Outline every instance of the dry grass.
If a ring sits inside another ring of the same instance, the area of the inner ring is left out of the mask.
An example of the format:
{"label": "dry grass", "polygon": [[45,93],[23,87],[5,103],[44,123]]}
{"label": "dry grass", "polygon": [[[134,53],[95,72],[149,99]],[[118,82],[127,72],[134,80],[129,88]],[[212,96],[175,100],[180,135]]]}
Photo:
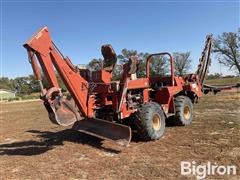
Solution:
{"label": "dry grass", "polygon": [[211,79],[206,80],[205,84],[206,83],[207,84],[220,85],[235,84],[240,83],[240,77],[232,77],[230,78],[225,78]]}
{"label": "dry grass", "polygon": [[[225,165],[236,165],[238,170],[238,176],[233,177],[222,177],[214,176],[209,178],[215,179],[220,178],[224,179],[229,178],[233,178],[240,179],[239,171],[240,169],[240,120],[239,116],[240,112],[240,93],[220,93],[216,95],[207,95],[203,97],[199,103],[195,105],[195,110],[194,121],[192,125],[185,127],[168,127],[164,135],[160,140],[153,142],[143,142],[139,141],[134,137],[130,147],[123,149],[109,142],[79,133],[51,124],[48,119],[47,114],[40,101],[32,102],[3,104],[0,119],[0,174],[3,179],[93,179],[107,178],[105,179],[137,179],[141,178],[178,179],[186,179],[186,177],[180,175],[180,161],[190,161],[194,160],[198,163],[205,163],[209,161]],[[192,175],[189,179],[196,179]]]}

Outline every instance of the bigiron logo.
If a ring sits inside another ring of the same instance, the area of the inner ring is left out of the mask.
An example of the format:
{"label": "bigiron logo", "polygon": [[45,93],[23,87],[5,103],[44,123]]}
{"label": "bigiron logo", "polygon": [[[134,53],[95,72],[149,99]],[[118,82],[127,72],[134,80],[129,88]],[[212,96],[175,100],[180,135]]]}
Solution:
{"label": "bigiron logo", "polygon": [[188,161],[181,161],[181,175],[187,176],[188,175],[192,175],[196,176],[197,179],[202,179],[206,178],[207,175],[222,175],[220,176],[229,175],[236,175],[236,170],[237,172],[236,166],[232,165],[226,165],[228,166],[220,165],[215,164],[217,163],[212,164],[212,163],[208,161],[206,164],[202,165],[198,164],[194,161],[190,162]]}

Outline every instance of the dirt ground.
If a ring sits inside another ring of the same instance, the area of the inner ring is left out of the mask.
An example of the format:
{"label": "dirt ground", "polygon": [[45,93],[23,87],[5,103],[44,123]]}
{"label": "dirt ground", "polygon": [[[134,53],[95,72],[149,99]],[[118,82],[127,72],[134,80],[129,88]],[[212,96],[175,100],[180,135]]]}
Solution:
{"label": "dirt ground", "polygon": [[196,161],[196,164],[205,164],[209,161],[221,165],[233,165],[237,166],[237,176],[208,176],[207,179],[240,179],[240,93],[231,92],[214,95],[207,95],[202,98],[199,103],[194,106],[195,110],[194,119],[192,125],[185,127],[167,127],[164,135],[160,140],[152,142],[141,142],[133,134],[133,140],[128,148],[122,148],[110,142],[76,132],[50,123],[46,112],[40,101],[15,103],[7,103],[1,104],[0,125],[0,179],[131,179],[187,179],[196,179],[196,176],[180,176],[180,161]]}

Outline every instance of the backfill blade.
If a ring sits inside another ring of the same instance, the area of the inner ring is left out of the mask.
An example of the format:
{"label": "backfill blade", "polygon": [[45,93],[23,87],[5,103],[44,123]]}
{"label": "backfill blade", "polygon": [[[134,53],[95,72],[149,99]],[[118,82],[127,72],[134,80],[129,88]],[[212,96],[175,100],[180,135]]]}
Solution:
{"label": "backfill blade", "polygon": [[127,126],[120,124],[115,123],[100,119],[92,118],[90,119],[85,119],[78,121],[74,124],[72,128],[77,131],[91,135],[96,137],[113,141],[120,145],[124,146],[128,146],[131,140],[131,128]]}

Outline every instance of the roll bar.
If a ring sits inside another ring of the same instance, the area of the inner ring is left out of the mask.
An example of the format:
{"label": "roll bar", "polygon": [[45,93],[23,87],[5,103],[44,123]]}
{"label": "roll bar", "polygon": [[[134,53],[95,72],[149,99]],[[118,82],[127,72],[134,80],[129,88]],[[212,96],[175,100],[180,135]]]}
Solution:
{"label": "roll bar", "polygon": [[171,54],[167,52],[164,52],[160,53],[151,54],[147,57],[146,64],[146,78],[148,78],[151,76],[149,75],[150,69],[149,71],[150,61],[151,61],[153,56],[161,56],[168,55],[170,57],[171,69],[171,82],[173,87],[174,85],[174,62],[173,58]]}

